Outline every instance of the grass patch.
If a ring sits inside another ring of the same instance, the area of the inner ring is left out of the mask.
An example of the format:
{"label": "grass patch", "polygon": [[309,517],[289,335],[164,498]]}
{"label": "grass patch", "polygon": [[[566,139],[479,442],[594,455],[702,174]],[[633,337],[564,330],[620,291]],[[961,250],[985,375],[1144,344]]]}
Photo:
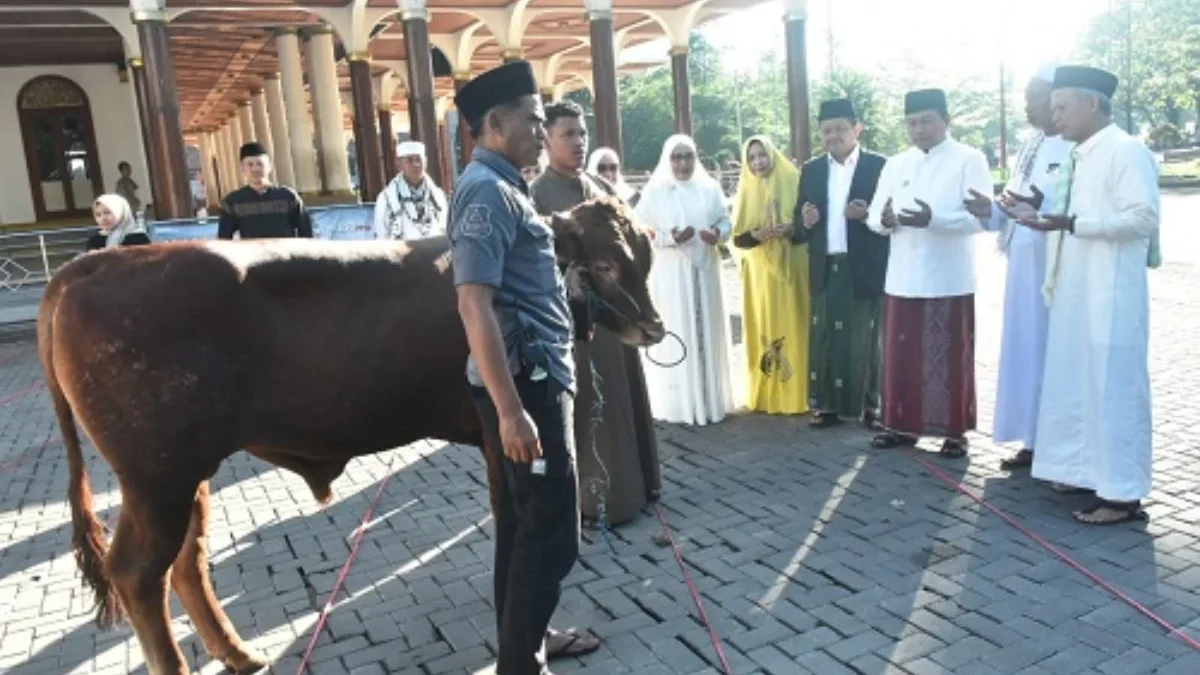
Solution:
{"label": "grass patch", "polygon": [[1200,160],[1189,162],[1176,162],[1164,163],[1162,166],[1162,175],[1165,177],[1182,178],[1200,178]]}

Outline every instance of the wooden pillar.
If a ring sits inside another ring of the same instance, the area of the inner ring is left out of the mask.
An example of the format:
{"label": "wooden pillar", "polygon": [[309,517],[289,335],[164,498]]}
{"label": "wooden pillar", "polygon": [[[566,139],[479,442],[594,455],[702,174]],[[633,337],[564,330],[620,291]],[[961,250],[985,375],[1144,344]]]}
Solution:
{"label": "wooden pillar", "polygon": [[166,189],[162,184],[162,176],[156,169],[155,159],[153,155],[152,130],[152,123],[149,106],[149,96],[144,61],[139,58],[130,58],[129,64],[133,79],[138,107],[139,121],[148,174],[151,197],[150,201],[153,206],[157,207],[160,202],[160,195],[165,194]]}
{"label": "wooden pillar", "polygon": [[384,188],[383,169],[380,155],[375,149],[381,147],[376,127],[375,106],[369,61],[366,54],[350,54],[349,62],[355,138],[355,142],[361,170],[360,185],[363,201],[373,201]]}
{"label": "wooden pillar", "polygon": [[391,181],[399,172],[396,154],[397,150],[396,134],[392,124],[392,112],[389,107],[380,107],[377,112],[378,116],[380,148],[385,180],[385,184]]}
{"label": "wooden pillar", "polygon": [[[469,125],[465,117],[461,113],[458,115],[459,125],[459,134],[461,150],[460,160],[460,164],[464,169],[471,160],[475,144],[470,132]],[[468,72],[454,72],[454,84],[456,95],[470,80],[472,75]]]}
{"label": "wooden pillar", "polygon": [[[624,156],[619,110],[619,98],[616,71],[616,52],[613,29],[613,20],[611,11],[594,11],[590,17],[590,37],[593,83],[593,103],[595,118],[597,145],[614,149],[620,157]],[[552,86],[552,83],[541,83],[545,86]]]}
{"label": "wooden pillar", "polygon": [[787,63],[788,96],[790,112],[791,148],[794,157],[802,163],[811,157],[811,136],[809,116],[809,87],[807,71],[806,32],[806,14],[802,8],[785,15],[785,28]]}
{"label": "wooden pillar", "polygon": [[692,116],[687,47],[675,47],[670,50],[672,69],[672,77],[674,94],[675,126],[676,133],[692,136]]}
{"label": "wooden pillar", "polygon": [[[438,126],[434,96],[432,61],[426,10],[423,6],[402,12],[407,66],[411,128],[411,136],[416,140],[425,143],[426,147],[436,149],[438,145]],[[427,152],[427,175],[444,180],[442,155],[438,152]]]}
{"label": "wooden pillar", "polygon": [[[443,120],[438,126],[438,137],[436,147],[436,153],[439,158],[439,162],[441,166],[440,177],[441,187],[447,192],[452,190],[454,179],[453,172],[451,168],[452,163],[451,158],[453,152],[450,146],[450,136],[448,126]],[[427,151],[427,156],[432,155]]]}
{"label": "wooden pillar", "polygon": [[149,172],[160,175],[161,192],[155,195],[155,217],[160,218],[184,218],[193,216],[192,202],[173,66],[166,21],[163,12],[139,12],[134,13],[145,66],[144,78],[149,125],[147,154],[150,160]]}

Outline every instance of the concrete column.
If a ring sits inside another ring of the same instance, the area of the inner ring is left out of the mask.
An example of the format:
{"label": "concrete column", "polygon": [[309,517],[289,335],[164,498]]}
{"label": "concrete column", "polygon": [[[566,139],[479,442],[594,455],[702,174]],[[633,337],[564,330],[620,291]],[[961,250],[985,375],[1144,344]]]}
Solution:
{"label": "concrete column", "polygon": [[269,76],[265,79],[263,96],[272,143],[274,173],[276,183],[295,188],[295,178],[290,141],[281,84],[278,77]]}
{"label": "concrete column", "polygon": [[243,143],[247,143],[256,141],[261,142],[257,135],[254,125],[250,100],[239,102],[237,115]]}
{"label": "concrete column", "polygon": [[286,123],[278,127],[286,130],[293,175],[292,187],[306,197],[320,192],[314,146],[313,129],[309,116],[297,32],[293,29],[282,29],[276,33],[276,45],[280,67],[280,86]]}
{"label": "concrete column", "polygon": [[148,154],[151,161],[149,171],[159,174],[161,193],[155,195],[154,214],[157,218],[184,218],[193,216],[191,192],[187,168],[172,57],[169,47],[169,37],[165,13],[160,10],[134,12],[133,18],[137,26],[137,31],[145,66],[146,105],[150,124]]}
{"label": "concrete column", "polygon": [[252,93],[250,101],[250,109],[253,122],[255,139],[264,146],[268,155],[274,158],[274,143],[270,127],[264,93],[260,90]]}
{"label": "concrete column", "polygon": [[802,163],[811,156],[811,135],[809,115],[809,87],[807,70],[806,32],[807,0],[788,0],[785,4],[785,31],[789,109],[790,115],[791,145],[794,157]]}
{"label": "concrete column", "polygon": [[234,145],[233,130],[234,125],[227,121],[220,131],[220,146],[222,159],[221,163],[224,171],[223,188],[225,195],[240,187],[242,183],[237,163],[237,152]]}
{"label": "concrete column", "polygon": [[231,160],[233,164],[237,185],[241,186],[240,155],[240,149],[248,140],[243,136],[240,121],[236,114],[228,120],[228,124],[232,146],[231,151]]}
{"label": "concrete column", "polygon": [[210,209],[219,203],[219,186],[220,182],[219,174],[214,170],[216,155],[212,137],[210,132],[202,131],[199,135],[201,163],[201,173],[203,177],[206,189],[206,206]]}
{"label": "concrete column", "polygon": [[[592,64],[595,124],[595,131],[598,145],[613,148],[619,156],[624,157],[619,109],[618,85],[616,71],[616,49],[613,26],[612,2],[591,1],[589,9],[590,27],[590,43]],[[552,96],[554,82],[542,82],[543,87],[550,87]]]}
{"label": "concrete column", "polygon": [[318,122],[320,130],[320,148],[322,163],[325,169],[326,189],[333,193],[349,193],[352,189],[346,147],[346,141],[333,46],[333,35],[331,29],[322,27],[311,34],[309,54],[313,78],[309,81],[314,106],[318,111]]}

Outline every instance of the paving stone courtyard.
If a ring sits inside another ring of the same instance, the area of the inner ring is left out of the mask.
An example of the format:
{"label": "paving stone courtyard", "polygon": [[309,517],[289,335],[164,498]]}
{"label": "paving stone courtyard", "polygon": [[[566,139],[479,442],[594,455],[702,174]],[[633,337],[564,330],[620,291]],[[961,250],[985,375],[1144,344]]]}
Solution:
{"label": "paving stone courtyard", "polygon": [[[799,419],[740,414],[709,428],[659,427],[666,485],[661,507],[679,543],[733,674],[906,675],[1200,674],[1200,654],[995,515],[933,475],[908,452],[870,450],[866,433],[851,427],[814,433]],[[495,660],[494,621],[490,608],[492,539],[479,451],[428,441],[353,462],[335,485],[336,501],[320,509],[300,479],[240,454],[225,464],[213,481],[211,545],[216,591],[243,637],[275,659],[271,673],[294,675],[368,505],[390,473],[346,583],[312,654],[309,673],[490,674]],[[969,460],[944,460],[920,454],[964,489],[996,506],[1187,635],[1200,639],[1200,444],[1198,440],[1200,374],[1194,338],[1200,334],[1200,242],[1193,232],[1200,194],[1165,196],[1164,267],[1152,273],[1152,346],[1156,455],[1150,523],[1086,529],[1069,518],[1079,499],[1058,496],[1023,473],[1006,474],[997,465],[1010,450],[989,444],[1004,267],[980,236],[977,352],[981,418]],[[92,597],[82,589],[71,553],[65,458],[29,338],[0,345],[0,672],[16,675],[147,672],[129,628],[101,631],[92,624]],[[588,538],[555,624],[590,628],[605,640],[599,653],[557,665],[556,673],[682,675],[720,672],[714,649],[670,548],[661,546],[659,520],[652,509],[605,541]],[[120,503],[111,471],[89,449],[89,466],[101,519],[112,520]],[[177,602],[171,601],[176,633],[198,673],[215,674],[223,669],[209,660]]]}

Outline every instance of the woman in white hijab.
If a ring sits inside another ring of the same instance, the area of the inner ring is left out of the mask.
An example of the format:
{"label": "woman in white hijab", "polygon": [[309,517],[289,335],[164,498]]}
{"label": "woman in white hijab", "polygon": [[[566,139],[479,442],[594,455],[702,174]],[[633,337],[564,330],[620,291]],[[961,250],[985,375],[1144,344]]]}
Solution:
{"label": "woman in white hijab", "polygon": [[598,175],[608,181],[615,189],[618,197],[632,207],[636,206],[640,196],[637,190],[628,184],[624,179],[621,170],[621,161],[616,151],[608,147],[599,147],[593,151],[589,158],[587,166],[587,172],[594,175]]}
{"label": "woman in white hijab", "polygon": [[[650,277],[651,296],[667,328],[681,338],[687,353],[683,361],[672,367],[662,367],[645,359],[646,376],[654,417],[670,422],[702,425],[721,421],[733,405],[729,357],[731,350],[721,284],[719,244],[729,238],[731,230],[726,198],[719,183],[699,164],[696,145],[691,138],[677,134],[666,141],[658,165],[645,187],[635,212],[639,222],[652,229],[656,256]],[[653,349],[652,359],[668,364],[677,358],[669,346]]]}
{"label": "woman in white hijab", "polygon": [[151,242],[143,226],[138,223],[127,200],[122,196],[115,194],[103,194],[96,199],[92,207],[93,216],[99,228],[98,232],[89,237],[86,244],[86,251],[112,247],[150,244]]}

